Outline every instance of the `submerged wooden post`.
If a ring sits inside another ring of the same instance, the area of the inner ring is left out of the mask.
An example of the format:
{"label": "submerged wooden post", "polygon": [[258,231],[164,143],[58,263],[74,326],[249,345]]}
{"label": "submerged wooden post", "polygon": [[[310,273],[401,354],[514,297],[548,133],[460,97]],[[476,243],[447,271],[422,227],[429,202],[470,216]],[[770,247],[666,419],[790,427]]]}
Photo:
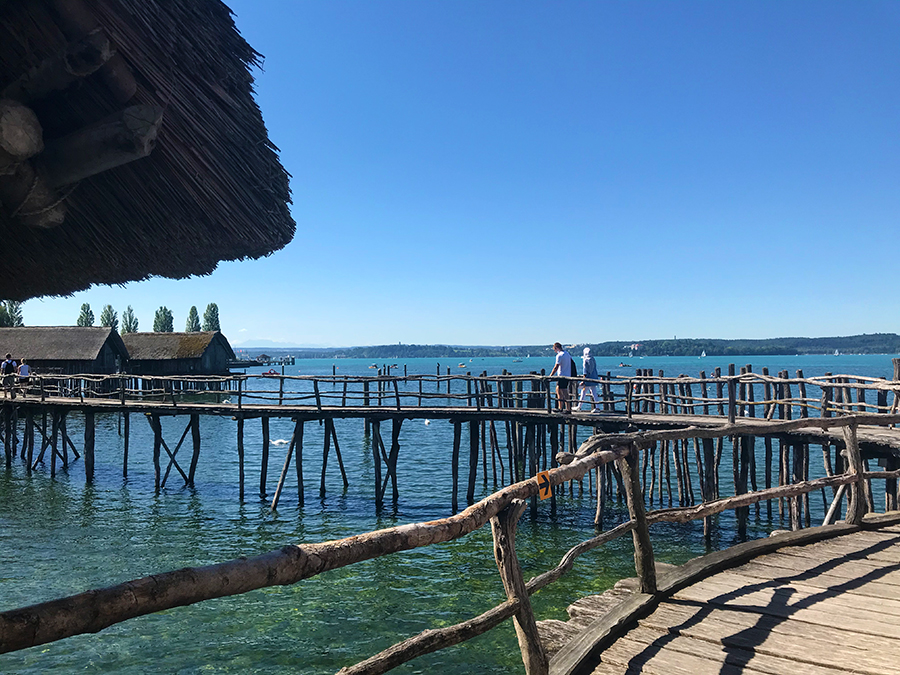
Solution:
{"label": "submerged wooden post", "polygon": [[239,417],[237,421],[237,448],[239,464],[239,500],[243,503],[245,490],[245,477],[244,454],[244,436],[243,432],[244,422],[243,418]]}
{"label": "submerged wooden post", "polygon": [[155,490],[159,491],[161,478],[160,463],[160,454],[162,439],[161,423],[158,415],[152,414],[150,416],[152,430],[154,435],[153,448],[153,458],[155,482]]}
{"label": "submerged wooden post", "polygon": [[657,590],[657,584],[654,557],[640,484],[638,453],[637,445],[633,444],[629,450],[628,454],[617,461],[622,475],[628,508],[631,517],[635,522],[633,533],[635,569],[639,580],[641,593],[654,594]]}
{"label": "submerged wooden post", "polygon": [[381,461],[381,457],[383,449],[381,441],[380,424],[380,420],[371,420],[372,441],[371,445],[373,454],[374,482],[376,505],[376,509],[380,508],[383,502]]}
{"label": "submerged wooden post", "polygon": [[199,414],[191,414],[190,418],[190,422],[192,438],[192,456],[190,464],[188,479],[188,485],[193,486],[198,462],[201,445],[199,422],[200,417]]}
{"label": "submerged wooden post", "polygon": [[511,600],[515,599],[519,601],[519,608],[514,617],[514,624],[525,668],[526,675],[546,675],[549,671],[549,664],[538,633],[533,610],[515,549],[515,533],[516,525],[526,506],[524,500],[514,500],[509,506],[491,519],[495,559],[507,597]]}
{"label": "submerged wooden post", "polygon": [[88,483],[93,482],[94,475],[95,445],[95,413],[91,410],[85,410],[84,415],[84,455],[85,477]]}
{"label": "submerged wooden post", "polygon": [[[290,442],[283,467],[270,508],[273,512],[277,507],[291,462],[292,456],[297,439],[297,428],[296,426]],[[263,420],[267,423],[269,419],[264,417]]]}
{"label": "submerged wooden post", "polygon": [[304,422],[298,418],[295,423],[295,428],[293,436],[296,440],[295,445],[295,465],[298,487],[298,502],[300,506],[304,505],[305,500],[304,489],[304,482],[302,461],[303,459],[303,448]]}
{"label": "submerged wooden post", "polygon": [[[455,514],[458,510],[458,494],[459,472],[459,460],[461,440],[461,422],[453,421],[453,430],[454,430],[451,465],[452,483],[451,508]],[[513,466],[511,465],[511,473],[515,472]],[[514,476],[510,479],[514,482],[516,478]]]}
{"label": "submerged wooden post", "polygon": [[128,472],[128,460],[130,437],[130,414],[126,410],[123,414],[123,478],[127,478]]}
{"label": "submerged wooden post", "polygon": [[470,446],[469,459],[469,471],[467,487],[467,503],[471,505],[474,501],[475,484],[477,476],[479,444],[478,435],[478,423],[470,420],[469,425],[469,442]]}

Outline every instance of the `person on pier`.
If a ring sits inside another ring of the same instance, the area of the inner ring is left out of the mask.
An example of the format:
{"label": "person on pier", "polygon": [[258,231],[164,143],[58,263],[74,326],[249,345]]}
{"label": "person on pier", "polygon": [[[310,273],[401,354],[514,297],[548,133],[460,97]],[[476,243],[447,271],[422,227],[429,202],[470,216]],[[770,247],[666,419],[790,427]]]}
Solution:
{"label": "person on pier", "polygon": [[554,366],[550,373],[549,377],[559,376],[556,383],[557,407],[566,413],[571,412],[571,404],[569,400],[569,388],[570,380],[573,376],[574,368],[574,363],[572,358],[559,342],[555,342],[553,348],[556,353],[556,361]]}
{"label": "person on pier", "polygon": [[583,348],[583,375],[584,379],[581,384],[581,391],[578,409],[581,410],[586,398],[586,395],[590,395],[592,408],[590,412],[595,413],[601,412],[597,406],[599,401],[598,386],[596,380],[598,380],[599,376],[595,359],[591,356],[589,347]]}
{"label": "person on pier", "polygon": [[17,364],[12,358],[11,354],[7,352],[5,359],[0,366],[0,375],[2,379],[4,391],[4,397],[10,397],[14,399],[16,395],[14,386],[14,382],[18,368]]}
{"label": "person on pier", "polygon": [[23,358],[17,370],[18,379],[18,383],[24,396],[28,392],[28,386],[30,382],[30,366],[27,364],[26,359]]}

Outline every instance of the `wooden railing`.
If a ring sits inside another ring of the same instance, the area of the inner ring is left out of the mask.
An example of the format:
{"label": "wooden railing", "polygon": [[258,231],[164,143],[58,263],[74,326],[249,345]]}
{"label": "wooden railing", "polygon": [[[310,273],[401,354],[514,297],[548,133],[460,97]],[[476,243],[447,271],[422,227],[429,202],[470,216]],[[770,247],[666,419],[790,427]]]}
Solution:
{"label": "wooden railing", "polygon": [[[453,626],[426,631],[342,671],[342,675],[382,673],[410,659],[466,640],[490,630],[508,618],[513,618],[528,675],[548,673],[548,662],[539,640],[529,597],[570,571],[579,555],[631,532],[635,549],[635,566],[642,592],[655,594],[657,586],[650,526],[662,522],[688,522],[767,500],[794,499],[820,489],[833,488],[836,492],[824,522],[832,522],[849,485],[846,523],[858,524],[867,510],[872,480],[892,481],[896,504],[898,470],[866,472],[856,433],[859,425],[884,426],[900,423],[900,414],[853,413],[836,416],[762,422],[770,433],[789,432],[808,427],[842,429],[847,469],[837,474],[721,498],[712,491],[696,506],[646,511],[639,466],[643,453],[654,445],[695,439],[738,438],[760,432],[760,422],[744,419],[716,428],[688,428],[592,436],[574,453],[558,453],[560,467],[508,486],[448,518],[390,528],[330,542],[293,545],[252,558],[158,574],[95,591],[0,613],[0,652],[13,651],[82,633],[94,632],[133,617],[273,585],[292,584],[330,570],[377,557],[463,537],[490,523],[493,531],[494,553],[507,599],[489,611]],[[628,521],[579,543],[564,555],[559,564],[526,582],[515,553],[515,527],[527,499],[535,499],[544,484],[556,487],[607,466],[616,466],[621,479],[630,517]]]}
{"label": "wooden railing", "polygon": [[[401,412],[413,409],[467,407],[477,411],[528,408],[543,408],[550,412],[560,409],[556,394],[556,379],[537,373],[514,375],[505,373],[500,375],[381,375],[370,377],[338,376],[293,376],[277,374],[216,376],[36,375],[21,393],[42,398],[97,399],[164,402],[174,406],[187,402],[209,402],[212,395],[218,403],[242,409],[246,405],[314,407],[318,410],[369,407]],[[766,368],[756,374],[748,364],[737,373],[733,363],[724,376],[717,367],[709,378],[703,370],[698,377],[653,375],[650,370],[638,369],[635,376],[605,375],[596,380],[570,379],[569,398],[577,401],[577,387],[583,384],[597,385],[599,410],[632,416],[644,414],[683,415],[718,415],[732,422],[741,417],[772,419],[841,415],[855,412],[894,413],[900,409],[900,359],[894,359],[894,380],[839,374],[805,378],[799,369],[793,378],[785,371],[771,376]]]}

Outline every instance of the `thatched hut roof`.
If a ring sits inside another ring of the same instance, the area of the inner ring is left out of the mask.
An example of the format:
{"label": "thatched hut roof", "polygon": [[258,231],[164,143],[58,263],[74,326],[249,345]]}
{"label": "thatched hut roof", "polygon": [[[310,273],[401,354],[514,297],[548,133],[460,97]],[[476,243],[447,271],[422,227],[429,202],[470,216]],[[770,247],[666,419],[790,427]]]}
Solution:
{"label": "thatched hut roof", "polygon": [[213,341],[221,341],[227,350],[232,351],[228,341],[219,331],[204,331],[200,332],[143,332],[124,334],[122,338],[128,350],[131,361],[152,360],[200,359]]}
{"label": "thatched hut roof", "polygon": [[109,341],[115,351],[124,357],[128,354],[120,336],[114,329],[107,327],[80,327],[64,326],[62,327],[32,327],[0,328],[0,355],[11,353],[16,360],[24,358],[30,361],[93,361],[98,358],[104,345]]}
{"label": "thatched hut roof", "polygon": [[[220,260],[263,257],[289,243],[294,233],[287,174],[277,158],[252,95],[254,82],[249,70],[260,57],[237,33],[230,10],[219,0],[36,0],[32,2],[1,2],[4,21],[0,22],[0,98],[14,103],[0,110],[0,225],[4,263],[0,267],[0,298],[14,299],[71,293],[97,283],[116,284],[157,275],[174,278],[210,273]],[[143,128],[139,139],[123,140],[122,129]],[[4,145],[3,128],[14,130]]]}

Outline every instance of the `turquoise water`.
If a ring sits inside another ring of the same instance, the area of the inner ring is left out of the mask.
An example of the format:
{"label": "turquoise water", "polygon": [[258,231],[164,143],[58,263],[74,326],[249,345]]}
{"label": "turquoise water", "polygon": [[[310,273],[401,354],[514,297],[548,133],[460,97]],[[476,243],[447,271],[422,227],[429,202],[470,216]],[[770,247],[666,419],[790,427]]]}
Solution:
{"label": "turquoise water", "polygon": [[[306,424],[304,455],[306,504],[298,507],[296,480],[292,470],[277,513],[268,507],[287,447],[271,445],[268,475],[269,499],[257,496],[262,436],[258,420],[246,422],[247,496],[243,505],[238,499],[235,423],[229,418],[201,419],[202,449],[195,488],[186,488],[174,470],[165,489],[154,495],[151,427],[133,416],[128,479],[122,477],[122,445],[116,414],[98,415],[95,484],[86,486],[80,460],[51,480],[48,467],[28,475],[20,460],[0,472],[0,608],[9,609],[184,566],[202,565],[268,551],[289,543],[325,541],[383,527],[449,516],[452,426],[446,422],[405,421],[398,464],[400,500],[375,514],[371,454],[361,420],[335,421],[350,484],[345,492],[333,453],[328,463],[326,497],[318,496],[323,437],[318,424]],[[266,589],[131,620],[94,635],[80,636],[0,657],[0,672],[173,673],[327,673],[359,661],[421,630],[459,622],[503,601],[503,591],[492,557],[489,527],[460,540],[390,556],[327,573],[292,586]],[[533,521],[527,511],[518,528],[517,547],[526,579],[556,564],[567,549],[593,534],[594,503],[585,480],[583,494],[559,496],[555,518],[544,501]],[[663,369],[669,376],[751,363],[755,372],[803,369],[805,376],[832,373],[892,377],[891,356],[839,356],[626,359],[633,367]],[[581,595],[606,589],[617,579],[633,574],[630,539],[624,538],[580,558],[571,574],[533,597],[537,618],[565,618],[565,606]],[[521,662],[510,622],[464,645],[419,658],[395,672],[520,673]],[[659,526],[652,531],[658,559],[675,564],[706,551],[700,523]],[[456,372],[521,373],[553,367],[550,358],[532,358],[516,363],[509,359],[475,359],[464,369],[445,362]],[[340,375],[372,375],[369,361],[300,360],[287,374],[328,375],[336,363]],[[732,515],[721,516],[711,545],[716,549],[738,541]],[[400,372],[435,374],[435,359],[397,361]],[[766,520],[764,508],[758,518],[752,510],[748,537],[762,536],[782,522]],[[181,436],[186,419],[163,419],[164,433],[171,445]],[[271,420],[271,439],[289,440],[292,426],[288,420]],[[635,368],[616,368],[621,359],[598,359],[600,371],[629,375]],[[607,528],[626,518],[624,505],[613,501],[608,507]],[[479,472],[476,499],[493,491],[492,483],[485,489]],[[72,414],[69,429],[74,438],[80,433],[78,415]],[[822,501],[812,498],[813,516],[821,521]],[[818,453],[813,453],[812,474],[822,475]],[[723,492],[727,492],[728,467],[722,466]]]}

